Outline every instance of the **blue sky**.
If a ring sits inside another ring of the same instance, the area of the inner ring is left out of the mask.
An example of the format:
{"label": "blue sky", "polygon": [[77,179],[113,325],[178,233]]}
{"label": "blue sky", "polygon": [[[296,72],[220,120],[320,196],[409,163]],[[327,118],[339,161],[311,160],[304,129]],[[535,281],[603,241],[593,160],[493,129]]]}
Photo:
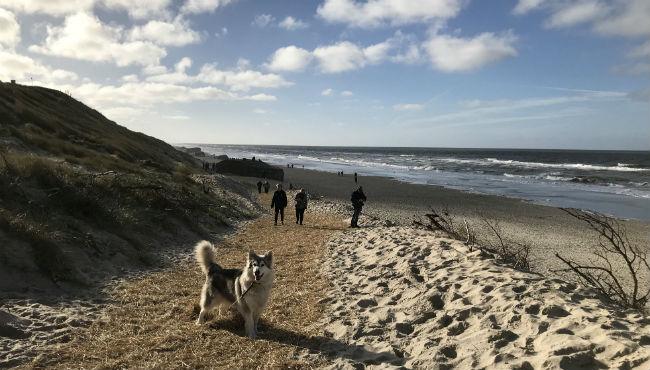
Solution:
{"label": "blue sky", "polygon": [[324,145],[543,148],[604,149],[650,149],[650,0],[516,0],[508,1],[450,0],[267,0],[155,0],[135,2],[127,0],[0,0],[0,79],[43,85],[66,91],[121,124],[172,143],[214,143]]}

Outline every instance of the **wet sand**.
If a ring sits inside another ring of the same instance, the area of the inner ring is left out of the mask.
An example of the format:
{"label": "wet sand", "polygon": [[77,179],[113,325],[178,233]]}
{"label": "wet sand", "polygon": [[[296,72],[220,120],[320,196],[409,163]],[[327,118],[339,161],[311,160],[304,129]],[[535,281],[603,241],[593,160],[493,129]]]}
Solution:
{"label": "wet sand", "polygon": [[[434,208],[439,211],[446,206],[451,213],[458,216],[460,221],[464,218],[480,233],[486,230],[482,217],[498,222],[505,236],[517,242],[530,244],[532,248],[533,270],[544,273],[563,267],[554,255],[556,251],[572,257],[583,257],[597,241],[595,234],[589,231],[583,223],[574,219],[559,208],[534,204],[523,200],[497,196],[476,194],[429,185],[410,184],[383,177],[359,176],[356,185],[352,174],[346,174],[342,177],[332,173],[294,168],[285,168],[285,189],[291,183],[295,188],[303,187],[312,195],[321,196],[340,203],[344,206],[348,206],[351,192],[358,186],[363,186],[368,199],[363,213],[394,222],[401,225],[408,225]],[[650,235],[650,222],[629,220],[622,222],[628,230],[630,238],[648,245],[648,235]],[[250,178],[239,178],[252,184],[258,180]],[[273,181],[271,193],[276,185]]]}

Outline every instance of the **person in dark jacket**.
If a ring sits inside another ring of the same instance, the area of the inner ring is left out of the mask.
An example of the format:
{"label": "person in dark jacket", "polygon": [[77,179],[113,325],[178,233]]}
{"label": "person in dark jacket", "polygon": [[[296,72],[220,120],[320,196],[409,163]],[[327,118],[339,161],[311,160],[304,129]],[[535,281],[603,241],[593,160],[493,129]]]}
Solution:
{"label": "person in dark jacket", "polygon": [[275,208],[275,225],[277,225],[278,217],[279,213],[281,217],[281,223],[284,224],[284,209],[287,205],[288,202],[286,194],[282,188],[282,184],[278,183],[276,186],[277,190],[275,191],[272,199],[271,208]]}
{"label": "person in dark jacket", "polygon": [[267,193],[269,192],[270,185],[269,182],[265,180],[264,184],[263,182],[264,192]]}
{"label": "person in dark jacket", "polygon": [[307,194],[304,189],[300,189],[300,190],[296,195],[294,199],[295,200],[296,218],[296,224],[303,225],[304,214],[307,207],[308,202],[308,198]]}
{"label": "person in dark jacket", "polygon": [[263,183],[260,181],[258,181],[256,185],[257,185],[258,193],[262,194],[261,193],[262,191],[262,187]]}
{"label": "person in dark jacket", "polygon": [[358,189],[353,192],[351,196],[351,200],[354,211],[351,221],[350,227],[358,227],[358,220],[362,210],[364,203],[367,199],[363,191],[363,187],[359,187]]}

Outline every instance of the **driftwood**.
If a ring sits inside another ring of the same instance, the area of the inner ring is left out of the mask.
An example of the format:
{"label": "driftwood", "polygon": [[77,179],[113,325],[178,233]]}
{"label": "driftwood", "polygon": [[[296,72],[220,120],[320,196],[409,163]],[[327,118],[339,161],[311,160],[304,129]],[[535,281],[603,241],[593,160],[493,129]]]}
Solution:
{"label": "driftwood", "polygon": [[[568,258],[562,257],[558,252],[554,255],[568,267],[555,272],[573,272],[582,284],[594,288],[608,299],[624,307],[639,309],[644,308],[650,298],[650,265],[648,261],[647,251],[629,241],[625,227],[617,220],[598,213],[585,212],[580,210],[563,208],[562,210],[579,220],[585,222],[589,228],[597,233],[600,237],[593,253],[594,258],[585,263],[579,263]],[[624,266],[623,270],[616,270],[611,264],[618,263]],[[645,279],[645,284],[640,283],[640,279]]]}

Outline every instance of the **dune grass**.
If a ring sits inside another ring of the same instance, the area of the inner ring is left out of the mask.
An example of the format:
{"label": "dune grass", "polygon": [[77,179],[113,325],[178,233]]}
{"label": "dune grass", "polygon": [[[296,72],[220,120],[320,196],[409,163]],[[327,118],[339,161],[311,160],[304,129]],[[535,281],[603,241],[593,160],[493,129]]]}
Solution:
{"label": "dune grass", "polygon": [[[71,341],[53,352],[39,356],[30,366],[36,367],[81,368],[307,368],[315,366],[295,356],[302,348],[317,353],[328,339],[319,336],[315,324],[321,315],[322,307],[318,302],[328,286],[320,270],[320,259],[325,249],[325,241],[346,226],[335,215],[307,213],[305,226],[295,225],[292,215],[288,216],[284,226],[273,226],[272,216],[267,215],[244,226],[240,232],[217,244],[219,264],[229,267],[242,267],[249,248],[258,251],[274,250],[276,280],[269,305],[262,318],[259,338],[253,341],[244,336],[242,319],[234,312],[222,313],[222,317],[213,317],[205,326],[196,326],[199,292],[204,279],[193,259],[182,260],[174,267],[119,284],[114,289],[112,295],[116,303],[109,308],[104,319],[94,324]],[[266,205],[269,195],[263,195],[261,202]]]}

